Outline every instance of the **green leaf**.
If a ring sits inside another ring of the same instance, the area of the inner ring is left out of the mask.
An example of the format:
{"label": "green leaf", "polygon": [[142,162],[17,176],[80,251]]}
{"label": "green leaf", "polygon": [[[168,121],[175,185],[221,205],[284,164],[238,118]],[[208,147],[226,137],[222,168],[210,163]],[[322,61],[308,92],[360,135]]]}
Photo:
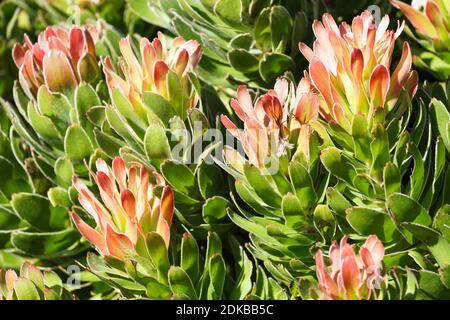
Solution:
{"label": "green leaf", "polygon": [[245,34],[239,34],[233,38],[230,42],[230,46],[235,49],[243,49],[247,51],[249,51],[253,45],[253,41],[254,39],[252,35],[248,33],[243,33]]}
{"label": "green leaf", "polygon": [[2,206],[0,206],[0,229],[1,231],[8,230],[13,230],[18,228],[20,223],[20,218],[8,209]]}
{"label": "green leaf", "polygon": [[75,245],[80,238],[79,230],[70,229],[57,232],[36,233],[20,231],[14,232],[11,237],[11,241],[14,247],[20,251],[34,256],[43,257],[47,259],[70,255],[68,254],[72,253],[68,250]]}
{"label": "green leaf", "polygon": [[233,289],[230,296],[230,300],[243,300],[250,292],[252,288],[252,279],[251,279],[253,271],[253,265],[251,261],[246,254],[243,248],[239,245],[239,255],[236,260],[240,268],[240,271]]}
{"label": "green leaf", "polygon": [[144,115],[140,115],[137,110],[131,103],[118,89],[113,89],[111,93],[111,98],[114,105],[123,117],[136,126],[141,129],[145,130],[146,126],[145,117],[143,121]]}
{"label": "green leaf", "polygon": [[388,197],[392,194],[397,192],[401,192],[401,179],[400,172],[396,165],[392,163],[387,163],[385,167],[384,166],[383,179],[384,184],[385,196]]}
{"label": "green leaf", "polygon": [[336,227],[337,225],[333,215],[331,211],[327,205],[319,205],[314,209],[313,219],[314,225],[317,230],[322,236],[325,241],[332,239],[336,231]]}
{"label": "green leaf", "polygon": [[48,90],[46,86],[41,86],[38,91],[37,98],[39,109],[42,114],[43,115],[47,116],[53,120],[59,129],[61,129],[63,133],[67,124],[71,122],[71,112],[72,108],[70,103],[66,96],[59,93],[52,93]]}
{"label": "green leaf", "polygon": [[208,294],[207,298],[210,300],[214,300],[221,299],[222,297],[225,280],[226,272],[226,267],[225,262],[221,254],[216,254],[211,257],[209,263],[209,270],[210,284],[208,290]]}
{"label": "green leaf", "polygon": [[60,133],[54,124],[51,119],[45,116],[41,115],[34,104],[30,102],[28,105],[27,115],[30,122],[32,126],[36,133],[50,144],[56,146],[62,146],[62,137]]}
{"label": "green leaf", "polygon": [[54,187],[50,189],[49,188],[47,195],[52,206],[55,207],[60,207],[69,208],[72,204],[69,196],[68,191],[60,187]]}
{"label": "green leaf", "polygon": [[278,216],[276,212],[267,206],[264,202],[254,191],[249,188],[251,188],[248,184],[243,182],[239,180],[235,180],[235,185],[236,191],[240,198],[256,212],[262,215],[271,216]]}
{"label": "green leaf", "polygon": [[98,64],[95,57],[92,55],[88,53],[81,57],[82,58],[78,61],[77,68],[78,73],[80,76],[81,80],[85,81],[91,84],[94,84],[98,82],[101,77],[102,73],[101,72]]}
{"label": "green leaf", "polygon": [[335,188],[328,188],[327,191],[327,198],[329,206],[338,214],[340,215],[344,215],[346,214],[346,210],[351,207],[351,205],[347,199]]}
{"label": "green leaf", "polygon": [[91,142],[89,137],[82,127],[76,125],[72,125],[67,131],[64,140],[65,151],[71,161],[75,162],[79,162],[86,158],[89,158],[92,153],[94,152],[94,148]]}
{"label": "green leaf", "polygon": [[177,162],[173,160],[166,160],[161,166],[161,171],[164,177],[169,184],[176,190],[193,198],[198,199],[200,198],[200,194],[196,179],[192,171],[185,165],[181,163]]}
{"label": "green leaf", "polygon": [[445,239],[450,242],[450,205],[445,205],[439,209],[434,218],[433,225],[433,227],[440,231]]}
{"label": "green leaf", "polygon": [[258,46],[266,50],[270,50],[272,46],[271,32],[270,23],[270,8],[266,8],[260,12],[256,21],[254,29],[254,35],[256,42]]}
{"label": "green leaf", "polygon": [[234,27],[238,27],[241,23],[241,19],[242,5],[241,0],[217,0],[217,1],[214,7],[214,12],[222,19]]}
{"label": "green leaf", "polygon": [[301,205],[303,210],[307,210],[314,206],[317,201],[317,195],[314,188],[312,179],[308,171],[303,165],[296,161],[292,161],[289,166],[289,174],[290,178],[295,190],[296,195]]}
{"label": "green leaf", "polygon": [[158,281],[152,278],[148,278],[147,281],[147,288],[146,292],[147,296],[151,299],[160,300],[168,300],[172,294],[172,293],[171,289],[167,286],[158,282]]}
{"label": "green leaf", "polygon": [[55,163],[55,172],[56,180],[57,184],[63,187],[67,188],[72,185],[72,177],[74,174],[74,169],[72,163],[68,157],[60,157]]}
{"label": "green leaf", "polygon": [[286,8],[282,6],[272,6],[270,14],[270,22],[272,46],[272,50],[278,52],[284,52],[290,39],[292,31],[293,23],[291,16]]}
{"label": "green leaf", "polygon": [[[387,199],[387,205],[397,225],[401,224],[403,222],[411,222],[425,226],[431,225],[432,220],[428,213],[421,205],[411,198],[406,195],[398,193],[392,193]],[[403,233],[407,240],[411,243],[412,239],[410,235],[406,232],[407,233]]]}
{"label": "green leaf", "polygon": [[356,175],[356,169],[350,164],[341,156],[341,152],[335,147],[328,147],[322,151],[321,156],[321,160],[324,165],[329,172],[338,178],[344,181],[348,184],[353,186],[353,180]]}
{"label": "green leaf", "polygon": [[185,98],[186,98],[183,89],[182,84],[177,74],[173,71],[169,71],[167,78],[167,87],[169,98],[169,102],[176,115],[177,115],[182,119],[186,119],[186,111],[185,107],[186,103]]}
{"label": "green leaf", "polygon": [[186,295],[190,299],[195,300],[197,299],[197,295],[191,280],[187,274],[182,268],[178,267],[172,266],[169,271],[169,284],[171,289],[174,294],[179,294]]}
{"label": "green leaf", "polygon": [[146,237],[147,247],[150,257],[152,261],[157,268],[158,272],[159,281],[166,282],[167,277],[167,273],[169,269],[169,263],[168,254],[165,242],[160,235],[156,232],[149,232]]}
{"label": "green leaf", "polygon": [[383,169],[388,161],[389,163],[390,157],[388,137],[384,128],[382,125],[377,125],[374,129],[372,133],[374,138],[370,145],[370,150],[372,157],[371,175],[375,177],[379,177],[383,173]]}
{"label": "green leaf", "polygon": [[219,196],[226,196],[227,192],[226,183],[224,176],[220,168],[215,165],[211,164],[202,163],[198,169],[198,173],[197,176],[199,188],[202,196],[205,199],[218,195]]}
{"label": "green leaf", "polygon": [[183,270],[187,273],[191,280],[195,283],[198,279],[200,270],[199,269],[199,250],[198,245],[194,237],[190,233],[186,232],[182,236],[181,253],[181,266]]}
{"label": "green leaf", "polygon": [[443,141],[449,153],[450,153],[450,133],[448,130],[448,125],[450,122],[450,113],[442,102],[437,100],[436,98],[433,98],[430,105],[431,109],[432,118]]}
{"label": "green leaf", "polygon": [[289,193],[284,196],[282,200],[282,212],[287,226],[294,229],[307,223],[306,222],[304,214],[302,208],[298,199],[295,195]]}
{"label": "green leaf", "polygon": [[40,300],[40,296],[36,287],[32,281],[28,279],[21,277],[19,277],[14,283],[14,290],[18,300]]}
{"label": "green leaf", "polygon": [[269,83],[275,80],[277,77],[282,75],[285,71],[292,70],[295,66],[295,64],[291,57],[281,53],[270,52],[265,54],[264,55],[260,62],[259,69],[260,74],[263,80]]}
{"label": "green leaf", "polygon": [[171,156],[171,151],[168,140],[164,130],[160,125],[154,124],[147,128],[144,140],[145,150],[147,157],[151,160],[160,160],[169,159]]}
{"label": "green leaf", "polygon": [[271,180],[269,175],[265,175],[256,167],[248,163],[244,164],[244,172],[245,176],[249,183],[255,191],[258,196],[267,204],[276,208],[281,206],[281,196],[278,191],[274,182]]}
{"label": "green leaf", "polygon": [[18,216],[32,226],[43,231],[53,231],[63,229],[67,220],[67,209],[61,208],[53,207],[48,199],[40,195],[28,193],[18,193],[13,195],[11,203],[14,210]]}
{"label": "green leaf", "polygon": [[378,236],[382,241],[386,242],[390,242],[394,239],[395,231],[395,226],[393,222],[389,216],[383,212],[369,208],[361,207],[354,207],[346,210],[347,216],[347,220],[353,229],[362,235],[367,236],[374,234]]}
{"label": "green leaf", "polygon": [[113,158],[119,154],[119,149],[125,145],[126,144],[122,141],[112,136],[101,131],[96,128],[94,128],[94,133],[96,142],[101,149],[111,158]]}
{"label": "green leaf", "polygon": [[237,48],[239,49],[233,49],[228,52],[228,59],[232,67],[237,70],[244,73],[249,73],[253,72],[258,71],[259,65],[259,60],[252,54],[248,50]]}
{"label": "green leaf", "polygon": [[28,279],[32,281],[36,287],[42,291],[44,290],[44,280],[43,276],[41,272],[36,266],[32,265],[28,262],[26,262],[21,266],[20,271],[20,276]]}
{"label": "green leaf", "polygon": [[426,179],[425,174],[425,164],[419,150],[415,144],[409,143],[407,150],[409,154],[411,154],[414,160],[414,168],[412,173],[410,177],[410,182],[411,188],[410,195],[413,200],[419,201],[423,190],[425,186]]}
{"label": "green leaf", "polygon": [[443,267],[450,265],[450,243],[445,239],[435,230],[429,227],[414,223],[405,222],[401,224],[401,225],[418,239],[426,244],[429,250],[433,255],[439,265]]}
{"label": "green leaf", "polygon": [[366,115],[362,114],[363,113],[359,113],[354,116],[351,129],[352,131],[352,136],[354,144],[354,153],[356,158],[361,161],[368,163],[372,161],[372,154],[370,148],[370,143],[368,127],[368,123]]}
{"label": "green leaf", "polygon": [[76,88],[75,93],[75,104],[78,116],[78,119],[82,120],[83,124],[86,114],[91,107],[100,106],[101,102],[95,90],[89,84],[83,83]]}
{"label": "green leaf", "polygon": [[450,289],[446,288],[442,282],[440,278],[439,274],[430,271],[422,270],[419,274],[419,288],[426,294],[429,299],[440,300],[450,300]]}
{"label": "green leaf", "polygon": [[447,289],[450,289],[450,265],[445,266],[447,267],[442,268],[439,272],[442,283],[444,284]]}
{"label": "green leaf", "polygon": [[229,204],[226,198],[218,196],[213,196],[215,197],[208,198],[204,204],[202,210],[202,215],[205,222],[210,223],[216,223],[223,219],[227,214],[227,208]]}

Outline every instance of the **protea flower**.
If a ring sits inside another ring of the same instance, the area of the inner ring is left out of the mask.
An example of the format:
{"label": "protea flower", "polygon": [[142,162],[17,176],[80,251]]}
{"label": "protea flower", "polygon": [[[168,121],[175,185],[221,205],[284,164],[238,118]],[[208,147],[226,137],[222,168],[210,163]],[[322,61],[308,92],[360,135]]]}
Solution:
{"label": "protea flower", "polygon": [[75,177],[73,183],[79,194],[79,202],[88,213],[93,217],[97,224],[97,230],[91,227],[74,212],[70,213],[72,219],[81,234],[96,247],[102,256],[112,256],[123,261],[133,257],[136,253],[135,249],[139,237],[144,237],[148,232],[155,231],[159,234],[168,246],[170,241],[170,230],[174,209],[174,202],[172,190],[168,187],[164,187],[160,199],[155,193],[155,189],[163,184],[162,177],[155,173],[156,184],[151,184],[148,171],[142,166],[137,164],[132,164],[130,168],[126,168],[122,158],[116,157],[113,161],[111,169],[103,160],[96,161],[97,172],[93,177],[99,187],[102,203],[98,200],[82,181]]}
{"label": "protea flower", "polygon": [[195,40],[186,41],[180,37],[174,39],[170,49],[168,49],[165,38],[162,33],[158,33],[158,37],[151,42],[146,38],[141,38],[139,59],[132,50],[129,37],[120,40],[120,50],[123,58],[119,61],[119,67],[125,78],[123,78],[116,73],[109,58],[104,59],[103,67],[110,90],[116,89],[126,96],[137,110],[141,109],[143,93],[150,91],[158,94],[171,102],[176,114],[185,117],[187,110],[194,107],[199,100],[190,83],[189,74],[197,65],[202,54],[199,44]]}
{"label": "protea flower", "polygon": [[71,299],[73,298],[67,291],[63,290],[62,282],[57,275],[57,274],[49,270],[42,272],[35,266],[28,262],[24,262],[20,269],[20,276],[13,269],[6,270],[0,269],[0,300],[50,300]]}
{"label": "protea flower", "polygon": [[331,300],[340,299],[350,300],[361,299],[369,299],[372,293],[380,282],[381,277],[380,272],[384,255],[384,247],[382,243],[375,235],[370,235],[360,249],[358,257],[352,246],[347,243],[348,236],[344,236],[341,241],[339,246],[335,241],[330,247],[328,256],[331,263],[331,273],[328,272],[324,262],[321,250],[318,250],[315,257],[316,263],[316,271],[319,284],[319,289],[323,295],[321,299]]}
{"label": "protea flower", "polygon": [[322,22],[316,21],[312,24],[316,39],[312,50],[301,42],[299,46],[300,50],[309,62],[309,73],[311,81],[320,96],[320,113],[328,121],[333,120],[350,133],[353,117],[359,113],[364,114],[371,124],[376,110],[382,107],[388,111],[393,110],[404,88],[410,99],[414,96],[417,90],[418,76],[416,72],[411,70],[412,57],[409,44],[404,41],[402,57],[395,70],[391,72],[391,60],[395,41],[402,31],[404,24],[399,24],[397,31],[388,30],[389,17],[385,16],[376,29],[374,18],[367,10],[354,18],[351,26],[344,22],[339,27],[330,14],[323,15]]}
{"label": "protea flower", "polygon": [[[276,157],[282,155],[288,145],[288,136],[289,130],[287,126],[288,116],[288,109],[287,100],[289,92],[289,83],[285,80],[278,80],[275,85],[274,89],[259,98],[254,106],[249,92],[246,86],[239,86],[237,92],[237,99],[231,99],[231,106],[237,116],[244,122],[244,129],[240,130],[226,115],[221,115],[221,122],[230,133],[242,143],[243,150],[247,156],[250,163],[261,168],[265,166],[272,157]],[[241,168],[243,164],[242,159],[237,153],[237,151],[226,146],[224,150],[225,159],[237,169]]]}
{"label": "protea flower", "polygon": [[24,37],[24,45],[16,44],[13,49],[13,58],[16,65],[19,69],[19,80],[23,89],[30,99],[34,99],[40,86],[45,84],[50,91],[55,92],[63,92],[73,89],[82,81],[92,83],[99,79],[100,71],[96,61],[94,40],[91,34],[87,29],[75,26],[69,28],[61,26],[62,27],[48,27],[38,36],[38,40],[34,45],[26,34]]}
{"label": "protea flower", "polygon": [[450,3],[445,0],[428,0],[422,1],[420,6],[415,5],[411,6],[401,1],[391,0],[392,5],[402,11],[415,29],[418,37],[417,42],[428,51],[419,53],[413,57],[415,65],[430,72],[439,79],[446,80],[450,75]]}

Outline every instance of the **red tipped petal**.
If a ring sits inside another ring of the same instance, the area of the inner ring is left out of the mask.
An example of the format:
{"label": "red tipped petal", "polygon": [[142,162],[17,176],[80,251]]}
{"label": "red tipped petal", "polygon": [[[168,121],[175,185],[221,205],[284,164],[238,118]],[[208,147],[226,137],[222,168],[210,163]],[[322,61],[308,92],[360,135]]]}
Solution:
{"label": "red tipped petal", "polygon": [[107,225],[105,237],[106,245],[110,254],[120,260],[124,261],[126,258],[134,253],[134,247],[132,243],[129,238],[125,235],[114,231],[110,225]]}
{"label": "red tipped petal", "polygon": [[331,93],[329,73],[323,64],[318,58],[314,57],[311,62],[309,68],[309,73],[312,81],[314,85],[323,97],[329,108],[330,108],[334,105]]}
{"label": "red tipped petal", "polygon": [[115,192],[115,187],[114,189],[113,183],[110,178],[107,174],[101,171],[98,171],[97,174],[97,180],[99,187],[103,190],[101,191],[105,192],[108,196],[113,197]]}
{"label": "red tipped petal", "polygon": [[13,48],[12,52],[12,56],[15,64],[20,70],[20,68],[24,63],[24,58],[26,50],[25,50],[23,46],[22,46],[18,43],[16,43]]}
{"label": "red tipped petal", "polygon": [[163,239],[165,243],[167,248],[169,247],[170,243],[170,227],[166,220],[164,219],[160,216],[158,220],[158,222],[156,231]]}
{"label": "red tipped petal", "polygon": [[354,77],[358,82],[362,82],[362,78],[364,69],[364,57],[362,51],[359,49],[355,48],[352,52],[351,57],[351,69]]}
{"label": "red tipped petal", "polygon": [[345,257],[342,262],[341,269],[340,277],[341,276],[343,286],[345,290],[347,299],[357,299],[359,296],[358,292],[360,283],[360,272],[356,260],[350,257]]}
{"label": "red tipped petal", "polygon": [[387,69],[384,65],[378,65],[374,70],[370,78],[370,94],[372,99],[372,103],[374,107],[383,107],[386,100],[386,97],[389,89],[390,81],[389,71]]}
{"label": "red tipped petal", "polygon": [[317,98],[314,93],[310,93],[303,95],[299,102],[299,103],[294,112],[295,117],[300,123],[305,124],[309,123],[311,120],[315,120],[318,118],[319,108],[319,103]]}
{"label": "red tipped petal", "polygon": [[161,198],[161,202],[160,206],[161,210],[160,212],[161,216],[165,219],[170,228],[171,225],[174,211],[174,197],[172,189],[170,187],[166,186],[163,191]]}
{"label": "red tipped petal", "polygon": [[230,104],[234,111],[237,116],[243,121],[245,121],[245,117],[246,118],[244,110],[241,107],[239,103],[236,99],[231,99]]}
{"label": "red tipped petal", "polygon": [[130,190],[127,189],[121,192],[121,202],[122,206],[125,210],[129,218],[134,218],[136,214],[136,203],[135,198],[133,194]]}
{"label": "red tipped petal", "polygon": [[70,55],[74,65],[76,65],[79,59],[80,59],[84,52],[84,38],[83,33],[81,29],[77,27],[73,27],[70,31],[69,40],[70,38],[69,49]]}
{"label": "red tipped petal", "polygon": [[157,89],[160,94],[165,95],[167,89],[166,86],[166,76],[169,71],[169,69],[165,62],[161,60],[159,60],[155,63],[154,70],[154,78],[155,84]]}
{"label": "red tipped petal", "polygon": [[184,49],[182,49],[178,55],[178,57],[175,63],[175,71],[180,78],[181,78],[186,69],[187,65],[189,61],[189,56],[188,52]]}
{"label": "red tipped petal", "polygon": [[105,243],[103,236],[98,232],[86,223],[74,212],[69,212],[70,216],[75,225],[84,238],[85,238],[96,247],[103,256],[108,256],[108,250]]}
{"label": "red tipped petal", "polygon": [[378,264],[383,260],[385,251],[383,243],[380,241],[376,235],[373,235],[369,236],[365,243],[362,247],[367,248],[370,252],[373,258],[375,263]]}
{"label": "red tipped petal", "polygon": [[306,59],[310,62],[312,59],[314,55],[314,53],[312,49],[304,43],[299,43],[299,49],[301,53],[302,53],[305,58]]}
{"label": "red tipped petal", "polygon": [[405,41],[403,44],[402,56],[400,61],[391,77],[391,81],[389,93],[389,100],[393,99],[397,99],[406,80],[411,69],[412,63],[412,57],[410,48],[409,43]]}
{"label": "red tipped petal", "polygon": [[254,111],[252,99],[248,90],[246,86],[242,85],[238,87],[237,92],[237,99],[239,103],[240,106],[243,110],[247,116],[252,116],[254,115]]}
{"label": "red tipped petal", "polygon": [[112,169],[114,177],[116,180],[119,186],[121,192],[127,188],[126,182],[127,180],[127,174],[124,162],[122,158],[120,157],[115,157],[112,163]]}

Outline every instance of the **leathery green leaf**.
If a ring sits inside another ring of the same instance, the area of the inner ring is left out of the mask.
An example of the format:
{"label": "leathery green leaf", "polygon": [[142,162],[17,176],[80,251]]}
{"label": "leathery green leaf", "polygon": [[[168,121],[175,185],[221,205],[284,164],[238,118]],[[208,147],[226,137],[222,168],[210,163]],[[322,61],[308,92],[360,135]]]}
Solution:
{"label": "leathery green leaf", "polygon": [[382,241],[389,242],[393,240],[395,232],[395,226],[393,222],[389,216],[384,212],[368,208],[362,207],[354,207],[346,210],[347,216],[347,220],[352,227],[354,229],[359,233],[366,236],[373,234],[377,235]]}
{"label": "leathery green leaf", "polygon": [[181,253],[181,266],[184,271],[188,274],[191,280],[195,283],[199,276],[199,250],[198,245],[194,237],[190,233],[186,232],[182,236]]}
{"label": "leathery green leaf", "polygon": [[170,288],[174,294],[181,294],[186,296],[190,299],[195,300],[197,299],[197,294],[195,290],[192,282],[188,275],[182,268],[178,267],[172,266],[169,271],[168,275]]}
{"label": "leathery green leaf", "polygon": [[94,148],[91,141],[89,137],[83,128],[77,125],[73,125],[67,130],[66,135],[64,141],[65,151],[71,161],[77,162],[81,161],[86,158],[89,158],[92,153],[94,152]]}

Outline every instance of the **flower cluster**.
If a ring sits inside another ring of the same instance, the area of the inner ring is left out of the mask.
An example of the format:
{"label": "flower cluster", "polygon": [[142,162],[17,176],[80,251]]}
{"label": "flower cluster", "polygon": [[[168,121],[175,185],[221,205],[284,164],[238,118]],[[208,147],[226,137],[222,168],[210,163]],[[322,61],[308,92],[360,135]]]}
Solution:
{"label": "flower cluster", "polygon": [[393,109],[404,89],[411,99],[415,94],[418,84],[418,77],[417,72],[411,70],[412,58],[409,44],[404,41],[402,56],[395,70],[391,72],[391,62],[395,41],[403,30],[404,24],[399,24],[397,31],[388,30],[389,16],[384,16],[377,28],[372,14],[367,11],[355,17],[350,26],[344,21],[339,27],[330,14],[324,14],[321,21],[314,21],[313,29],[316,39],[312,49],[302,42],[299,46],[300,50],[309,62],[309,72],[310,80],[320,97],[320,113],[324,119],[337,122],[342,128],[351,134],[351,126],[354,114],[363,113],[368,119],[372,119],[377,108]]}
{"label": "flower cluster", "polygon": [[[163,239],[168,247],[170,240],[170,229],[174,208],[174,200],[172,190],[168,187],[163,187],[164,181],[160,175],[154,172],[153,183],[147,170],[141,165],[133,164],[130,168],[126,168],[122,158],[116,156],[111,168],[101,159],[97,160],[97,173],[92,175],[99,188],[102,201],[101,203],[82,181],[75,177],[73,183],[79,194],[79,201],[82,206],[94,219],[97,225],[97,231],[81,219],[77,213],[71,212],[71,218],[80,232],[88,241],[92,243],[103,256],[112,256],[120,260],[124,260],[132,258],[136,252],[135,248],[139,237],[144,235],[151,231],[156,231]],[[162,193],[159,198],[156,193],[158,187],[162,187]]]}
{"label": "flower cluster", "polygon": [[368,237],[366,241],[360,249],[359,256],[356,255],[352,246],[347,243],[348,237],[343,237],[339,245],[335,241],[330,247],[328,255],[331,262],[331,273],[328,272],[323,259],[322,251],[318,250],[315,257],[316,263],[316,271],[319,284],[319,289],[322,294],[321,299],[345,299],[352,300],[369,299],[372,293],[379,284],[382,278],[380,274],[381,266],[384,255],[384,247],[381,241],[374,235]]}
{"label": "flower cluster", "polygon": [[154,39],[150,42],[147,38],[141,38],[139,45],[139,60],[133,51],[129,38],[122,38],[119,45],[122,56],[119,62],[119,68],[124,77],[120,76],[115,70],[109,57],[105,58],[103,65],[103,69],[106,76],[106,80],[110,90],[117,89],[130,100],[130,101],[137,109],[142,103],[142,94],[148,91],[157,93],[171,102],[174,98],[171,89],[174,81],[178,81],[181,92],[176,92],[183,97],[180,107],[184,113],[189,109],[195,107],[198,101],[198,97],[192,89],[189,78],[189,72],[193,71],[198,64],[202,54],[199,44],[193,40],[186,41],[181,37],[176,38],[172,41],[170,49],[167,47],[166,38],[162,33],[158,33],[158,37]]}
{"label": "flower cluster", "polygon": [[48,27],[39,35],[36,43],[32,43],[29,37],[25,35],[23,45],[17,43],[13,49],[13,58],[16,65],[19,69],[19,81],[22,88],[31,99],[35,98],[39,88],[45,84],[50,91],[57,92],[62,92],[75,88],[79,82],[83,81],[91,83],[98,80],[100,72],[96,59],[95,48],[95,40],[89,31],[85,28],[75,26],[69,27],[59,26],[61,27]]}

